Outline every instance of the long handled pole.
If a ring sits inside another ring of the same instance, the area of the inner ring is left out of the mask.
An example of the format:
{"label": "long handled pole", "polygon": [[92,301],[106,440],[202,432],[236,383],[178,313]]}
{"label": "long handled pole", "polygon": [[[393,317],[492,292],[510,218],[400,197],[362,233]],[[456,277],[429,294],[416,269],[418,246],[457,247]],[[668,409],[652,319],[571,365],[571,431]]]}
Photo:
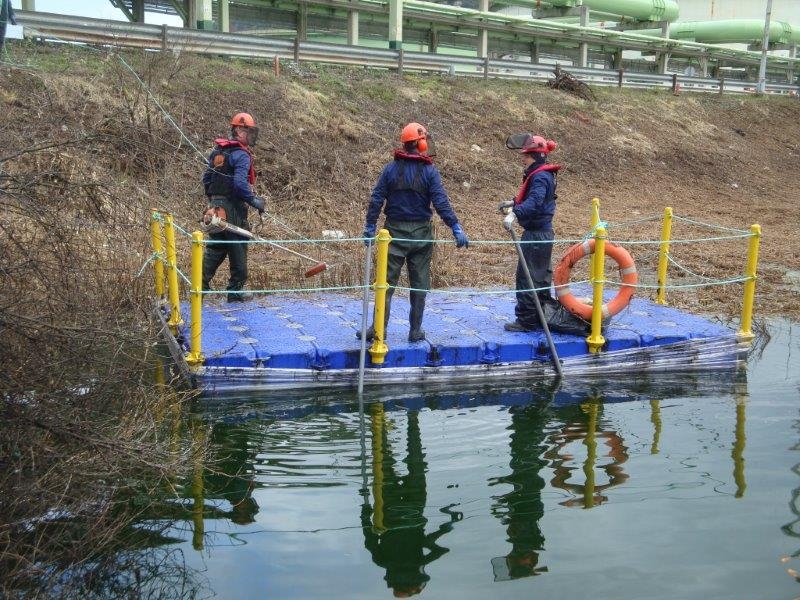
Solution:
{"label": "long handled pole", "polygon": [[369,304],[369,292],[372,248],[372,242],[370,239],[367,246],[364,273],[364,287],[362,307],[361,336],[360,335],[361,344],[359,362],[359,368],[358,391],[360,403],[363,402],[362,396],[363,392],[366,348],[367,315]]}
{"label": "long handled pole", "polygon": [[266,243],[304,259],[315,263],[315,266],[306,271],[305,276],[308,277],[319,273],[327,269],[327,264],[277,243],[263,238],[246,229],[231,224],[213,215],[206,225],[212,226],[216,226],[241,236],[257,241]]}
{"label": "long handled pole", "polygon": [[554,343],[537,294],[533,280],[522,250],[521,246],[513,229],[509,228],[508,230],[516,248],[518,256],[527,280],[530,290],[531,288],[538,316],[547,340],[551,355],[551,359],[556,373],[559,378],[563,376],[561,365]]}

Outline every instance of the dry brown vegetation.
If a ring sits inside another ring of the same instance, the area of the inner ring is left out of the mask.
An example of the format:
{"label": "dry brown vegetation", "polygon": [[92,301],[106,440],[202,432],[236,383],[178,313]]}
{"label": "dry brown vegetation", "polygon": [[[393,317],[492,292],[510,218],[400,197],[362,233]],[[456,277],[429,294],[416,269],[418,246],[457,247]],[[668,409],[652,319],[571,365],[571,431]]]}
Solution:
{"label": "dry brown vegetation", "polygon": [[[85,561],[87,549],[108,552],[133,510],[128,498],[164,484],[176,456],[163,450],[163,423],[154,416],[152,404],[169,411],[181,398],[159,398],[150,383],[148,346],[155,334],[148,323],[151,282],[148,222],[151,207],[171,212],[184,230],[194,229],[204,204],[200,182],[204,155],[233,112],[250,111],[262,126],[257,150],[258,193],[269,198],[270,217],[256,230],[272,239],[319,238],[326,228],[359,237],[369,192],[390,153],[401,125],[413,119],[427,124],[436,137],[438,167],[470,239],[507,241],[494,206],[515,194],[521,170],[516,155],[503,147],[507,134],[531,130],[559,141],[560,149],[551,157],[561,165],[556,235],[562,242],[554,255],[588,231],[591,199],[598,196],[613,239],[629,243],[645,282],[654,283],[655,247],[633,243],[659,238],[662,209],[671,205],[679,217],[739,230],[758,222],[763,229],[755,315],[800,319],[797,276],[800,247],[796,201],[800,193],[800,102],[790,98],[701,95],[596,89],[593,103],[541,84],[391,73],[301,65],[276,77],[268,63],[169,54],[115,53],[62,46],[10,44],[8,57],[16,64],[0,66],[0,245],[0,318],[4,425],[0,438],[0,572],[7,588],[51,582],[58,573],[41,567]],[[252,288],[359,284],[363,245],[295,245],[300,252],[321,256],[334,266],[314,282],[301,278],[308,265],[263,245],[251,250]],[[434,261],[434,286],[511,286],[516,253],[506,244],[473,244],[466,251],[439,245]],[[736,277],[744,271],[746,241],[740,240],[673,245],[672,283]],[[670,302],[729,320],[739,316],[741,286],[671,290]],[[37,523],[55,509],[82,522],[68,543]],[[730,233],[678,220],[673,238],[719,237]],[[182,266],[188,265],[187,238],[180,236]],[[125,488],[131,479],[147,483],[144,489]],[[450,239],[450,232],[438,223],[438,238]]]}

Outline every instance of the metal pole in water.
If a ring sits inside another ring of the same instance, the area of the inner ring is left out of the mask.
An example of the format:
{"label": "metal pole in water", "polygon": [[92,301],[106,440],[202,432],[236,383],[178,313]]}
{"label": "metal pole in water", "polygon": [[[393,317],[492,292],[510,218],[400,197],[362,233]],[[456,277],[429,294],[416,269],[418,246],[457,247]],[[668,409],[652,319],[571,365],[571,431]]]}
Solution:
{"label": "metal pole in water", "polygon": [[513,229],[509,228],[508,230],[516,248],[520,262],[527,279],[528,284],[531,289],[537,311],[538,316],[547,340],[551,355],[552,363],[556,374],[559,378],[563,376],[560,360],[549,329],[537,292],[520,244]]}
{"label": "metal pole in water", "polygon": [[361,344],[359,362],[359,368],[358,391],[359,396],[360,410],[363,410],[362,399],[364,378],[366,347],[367,311],[368,313],[371,262],[372,246],[372,240],[369,240],[367,245],[364,272],[364,289],[362,307],[361,338]]}

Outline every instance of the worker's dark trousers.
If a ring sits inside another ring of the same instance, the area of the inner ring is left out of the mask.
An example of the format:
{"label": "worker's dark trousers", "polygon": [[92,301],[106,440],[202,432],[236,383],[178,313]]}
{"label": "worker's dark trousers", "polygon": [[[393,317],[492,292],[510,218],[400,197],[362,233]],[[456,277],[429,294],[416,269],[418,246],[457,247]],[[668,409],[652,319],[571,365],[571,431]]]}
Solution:
{"label": "worker's dark trousers", "polygon": [[230,232],[221,232],[208,235],[210,241],[240,242],[238,243],[224,243],[218,244],[208,243],[205,249],[203,260],[202,286],[204,291],[211,290],[211,280],[219,267],[227,256],[229,261],[230,275],[227,286],[229,302],[239,299],[240,295],[235,293],[243,289],[248,277],[247,266],[247,244],[243,243],[243,238]]}
{"label": "worker's dark trousers", "polygon": [[413,290],[426,290],[424,291],[410,291],[410,310],[409,314],[410,332],[418,332],[421,328],[425,304],[426,292],[430,287],[430,265],[433,252],[432,235],[434,230],[430,221],[417,222],[412,221],[386,221],[385,225],[393,239],[389,246],[387,277],[389,288],[386,296],[385,325],[389,320],[391,301],[395,286],[399,280],[403,264],[407,264],[409,287]]}
{"label": "worker's dark trousers", "polygon": [[[542,304],[552,299],[550,289],[552,282],[552,275],[551,262],[554,234],[552,230],[544,231],[540,230],[534,231],[525,230],[520,238],[522,242],[537,242],[535,243],[521,243],[522,252],[529,269],[535,288],[541,290],[537,293]],[[532,292],[518,292],[516,294],[517,303],[515,307],[515,313],[517,321],[526,327],[533,328],[541,327],[537,311],[534,297]],[[520,261],[518,261],[516,272],[516,290],[529,290],[530,286]]]}

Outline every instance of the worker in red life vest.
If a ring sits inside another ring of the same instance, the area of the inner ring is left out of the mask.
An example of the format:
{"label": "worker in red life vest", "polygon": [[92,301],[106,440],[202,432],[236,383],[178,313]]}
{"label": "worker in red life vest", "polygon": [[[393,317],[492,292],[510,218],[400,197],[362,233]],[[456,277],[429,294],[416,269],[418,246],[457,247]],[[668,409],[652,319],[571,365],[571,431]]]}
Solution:
{"label": "worker in red life vest", "polygon": [[[514,199],[500,203],[499,210],[510,209],[504,221],[504,227],[510,231],[516,221],[525,229],[521,237],[521,247],[541,304],[556,301],[551,297],[552,270],[551,261],[554,236],[552,221],[556,208],[557,171],[562,167],[547,162],[547,155],[557,147],[557,143],[537,135],[529,135],[520,150],[524,167],[523,183]],[[515,311],[516,320],[505,325],[506,331],[530,331],[541,327],[534,297],[532,292],[517,291]],[[530,290],[522,264],[518,262],[516,273],[516,290]]]}
{"label": "worker in red life vest", "polygon": [[[418,342],[425,339],[425,334],[421,327],[427,291],[430,287],[430,266],[433,250],[433,226],[431,221],[434,209],[451,230],[458,248],[467,247],[469,241],[453,210],[437,169],[428,153],[429,137],[426,128],[422,124],[411,122],[402,129],[400,139],[403,147],[394,151],[394,160],[385,166],[372,192],[367,211],[363,235],[368,241],[376,235],[378,217],[382,210],[386,217],[384,225],[393,238],[389,248],[387,280],[390,286],[386,295],[385,319],[388,324],[391,299],[403,265],[407,264],[410,291],[409,342]],[[374,336],[374,327],[370,327],[366,337],[371,340]]]}
{"label": "worker in red life vest", "polygon": [[[207,167],[203,175],[203,185],[211,207],[221,207],[224,211],[226,220],[233,225],[248,229],[248,204],[263,214],[266,201],[254,195],[253,188],[256,178],[251,148],[257,143],[258,129],[252,116],[247,113],[239,113],[232,117],[230,139],[220,138],[215,139],[215,146],[209,157]],[[242,237],[231,232],[222,231],[208,234],[211,242],[206,245],[203,261],[203,291],[210,290],[210,281],[227,255],[229,261],[230,275],[227,287],[227,302],[241,302],[253,296],[242,291],[247,280],[247,243],[214,244],[213,241],[244,242]]]}

